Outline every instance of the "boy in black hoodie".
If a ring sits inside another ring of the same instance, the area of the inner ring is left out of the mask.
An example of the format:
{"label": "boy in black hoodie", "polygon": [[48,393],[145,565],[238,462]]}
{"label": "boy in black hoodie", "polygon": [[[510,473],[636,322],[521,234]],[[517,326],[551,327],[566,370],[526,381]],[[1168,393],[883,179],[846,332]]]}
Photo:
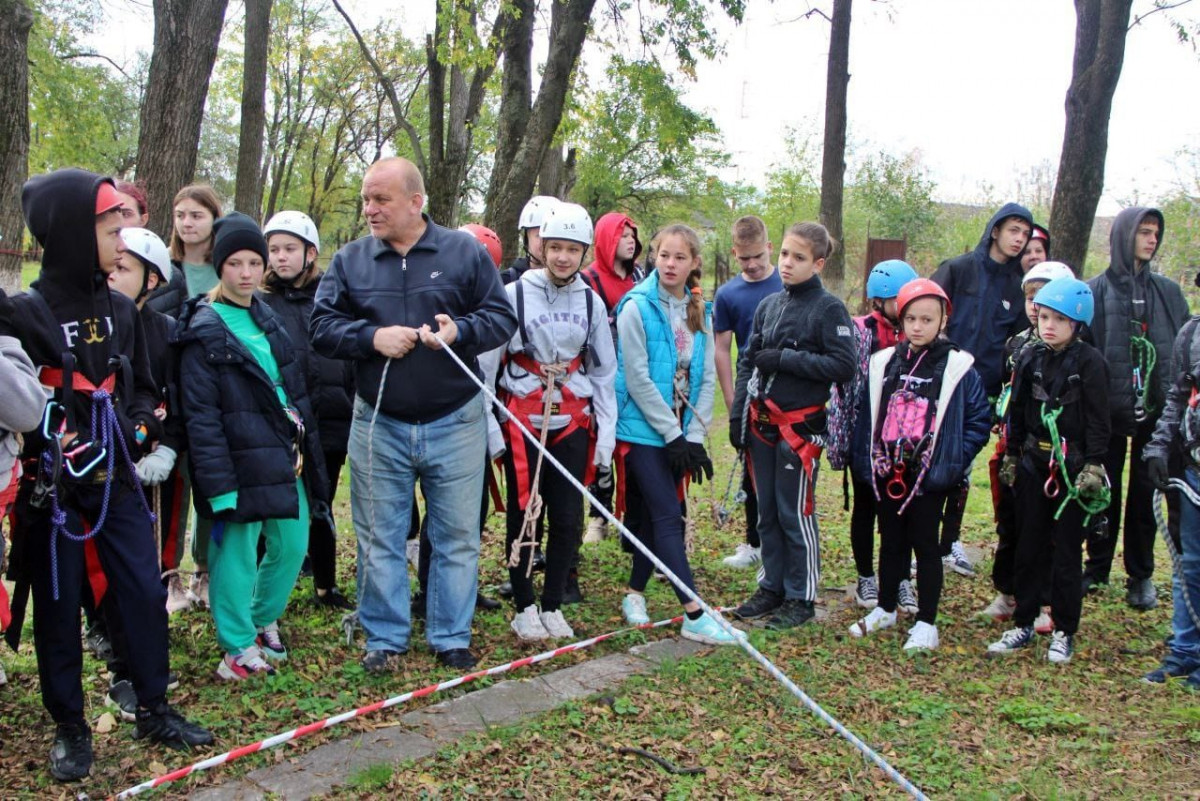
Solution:
{"label": "boy in black hoodie", "polygon": [[86,581],[96,602],[108,604],[120,627],[138,700],[136,734],[178,748],[211,744],[212,733],[184,719],[165,702],[167,675],[167,618],[150,518],[134,466],[140,441],[160,438],[145,335],[134,303],[108,290],[107,278],[122,254],[120,202],[111,180],[75,168],[34,177],[23,186],[22,203],[27,225],[44,250],[41,273],[28,292],[15,296],[0,316],[0,333],[18,337],[53,396],[42,430],[27,437],[23,454],[28,468],[15,504],[26,578],[32,583],[35,640],[43,702],[58,727],[50,756],[51,775],[63,782],[86,777],[92,762],[91,736],[84,714],[79,608]]}

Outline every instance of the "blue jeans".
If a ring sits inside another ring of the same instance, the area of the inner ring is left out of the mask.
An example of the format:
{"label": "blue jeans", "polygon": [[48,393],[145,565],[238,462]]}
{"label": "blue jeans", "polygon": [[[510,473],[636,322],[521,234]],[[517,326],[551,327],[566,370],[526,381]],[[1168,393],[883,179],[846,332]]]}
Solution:
{"label": "blue jeans", "polygon": [[[1168,659],[1177,663],[1182,670],[1193,671],[1200,669],[1200,632],[1190,616],[1183,598],[1184,589],[1173,570],[1173,632]],[[1180,530],[1182,549],[1182,570],[1193,606],[1200,612],[1200,510],[1186,498],[1181,498]],[[1185,479],[1192,489],[1200,492],[1200,476],[1194,468],[1188,467],[1184,472]]]}
{"label": "blue jeans", "polygon": [[368,447],[373,408],[356,397],[348,450],[351,472],[351,504],[358,545],[358,612],[369,650],[407,651],[411,628],[410,595],[406,548],[416,481],[420,479],[427,506],[428,532],[432,547],[426,609],[426,632],[429,645],[435,652],[469,647],[477,587],[480,540],[479,494],[486,457],[486,423],[483,397],[479,394],[455,411],[427,424],[407,424],[380,413],[375,423],[372,453]]}

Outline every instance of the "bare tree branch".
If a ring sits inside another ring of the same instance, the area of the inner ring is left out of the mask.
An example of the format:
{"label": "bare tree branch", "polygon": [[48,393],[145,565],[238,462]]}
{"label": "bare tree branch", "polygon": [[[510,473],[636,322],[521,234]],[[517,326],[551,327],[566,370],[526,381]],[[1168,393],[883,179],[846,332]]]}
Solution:
{"label": "bare tree branch", "polygon": [[1127,30],[1128,32],[1140,24],[1146,19],[1156,13],[1171,10],[1189,4],[1193,0],[1178,0],[1178,2],[1170,3],[1156,4],[1154,8],[1144,14],[1139,15],[1135,15]]}
{"label": "bare tree branch", "polygon": [[93,58],[102,60],[107,62],[128,80],[132,80],[131,76],[126,72],[121,65],[108,56],[100,53],[79,51],[79,52],[66,53],[58,56],[61,60],[69,60],[87,58]]}

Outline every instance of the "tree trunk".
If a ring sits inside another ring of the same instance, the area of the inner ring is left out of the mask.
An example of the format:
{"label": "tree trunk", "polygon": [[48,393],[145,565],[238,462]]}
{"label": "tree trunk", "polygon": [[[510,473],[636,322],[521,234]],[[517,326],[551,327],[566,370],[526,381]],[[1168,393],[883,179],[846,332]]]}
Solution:
{"label": "tree trunk", "polygon": [[262,210],[263,179],[262,156],[266,112],[265,101],[272,0],[245,0],[245,12],[246,16],[240,129],[236,181],[235,208],[257,220]]}
{"label": "tree trunk", "polygon": [[204,108],[210,79],[216,56],[227,0],[153,0],[154,42],[140,122],[137,159],[137,175],[146,185],[151,228],[163,236],[170,232],[173,199],[176,192],[194,179]]}
{"label": "tree trunk", "polygon": [[[567,91],[588,30],[588,22],[596,0],[559,0],[552,5],[548,53],[537,98],[531,107],[521,105],[521,94],[515,91],[502,97],[498,126],[503,130],[514,118],[527,117],[524,132],[515,148],[507,169],[501,171],[499,163],[493,171],[487,195],[486,224],[501,236],[505,252],[517,252],[516,230],[521,208],[532,194],[545,154],[553,140],[562,117]],[[510,68],[506,60],[505,71]]]}
{"label": "tree trunk", "polygon": [[575,167],[577,156],[576,148],[565,148],[553,146],[546,151],[537,182],[537,193],[565,199],[569,197],[576,179]]}
{"label": "tree trunk", "polygon": [[26,0],[0,0],[0,51],[6,54],[0,61],[0,287],[7,293],[20,289],[24,226],[20,200],[22,184],[26,181],[29,140],[28,101],[28,70],[27,43],[33,20],[33,13]]}
{"label": "tree trunk", "polygon": [[1051,212],[1050,227],[1054,245],[1054,257],[1075,268],[1078,275],[1083,275],[1092,225],[1103,186],[1112,100],[1121,73],[1132,0],[1076,0],[1077,23],[1072,78],[1066,96],[1066,124]]}
{"label": "tree trunk", "polygon": [[825,104],[825,123],[819,219],[839,245],[825,263],[823,275],[831,286],[840,287],[844,279],[845,265],[843,240],[843,204],[847,118],[847,103],[849,47],[851,20],[851,0],[834,0],[832,12],[830,46],[827,65],[827,86]]}

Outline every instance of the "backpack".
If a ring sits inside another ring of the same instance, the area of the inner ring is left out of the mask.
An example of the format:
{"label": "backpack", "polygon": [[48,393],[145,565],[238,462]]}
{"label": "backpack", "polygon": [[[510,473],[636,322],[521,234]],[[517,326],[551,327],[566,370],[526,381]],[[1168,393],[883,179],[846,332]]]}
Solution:
{"label": "backpack", "polygon": [[866,325],[866,318],[856,317],[853,321],[857,360],[857,368],[854,376],[846,382],[836,383],[832,386],[827,416],[826,452],[831,467],[836,470],[843,470],[850,467],[852,459],[851,453],[853,432],[856,424],[859,404],[867,382],[873,337]]}

